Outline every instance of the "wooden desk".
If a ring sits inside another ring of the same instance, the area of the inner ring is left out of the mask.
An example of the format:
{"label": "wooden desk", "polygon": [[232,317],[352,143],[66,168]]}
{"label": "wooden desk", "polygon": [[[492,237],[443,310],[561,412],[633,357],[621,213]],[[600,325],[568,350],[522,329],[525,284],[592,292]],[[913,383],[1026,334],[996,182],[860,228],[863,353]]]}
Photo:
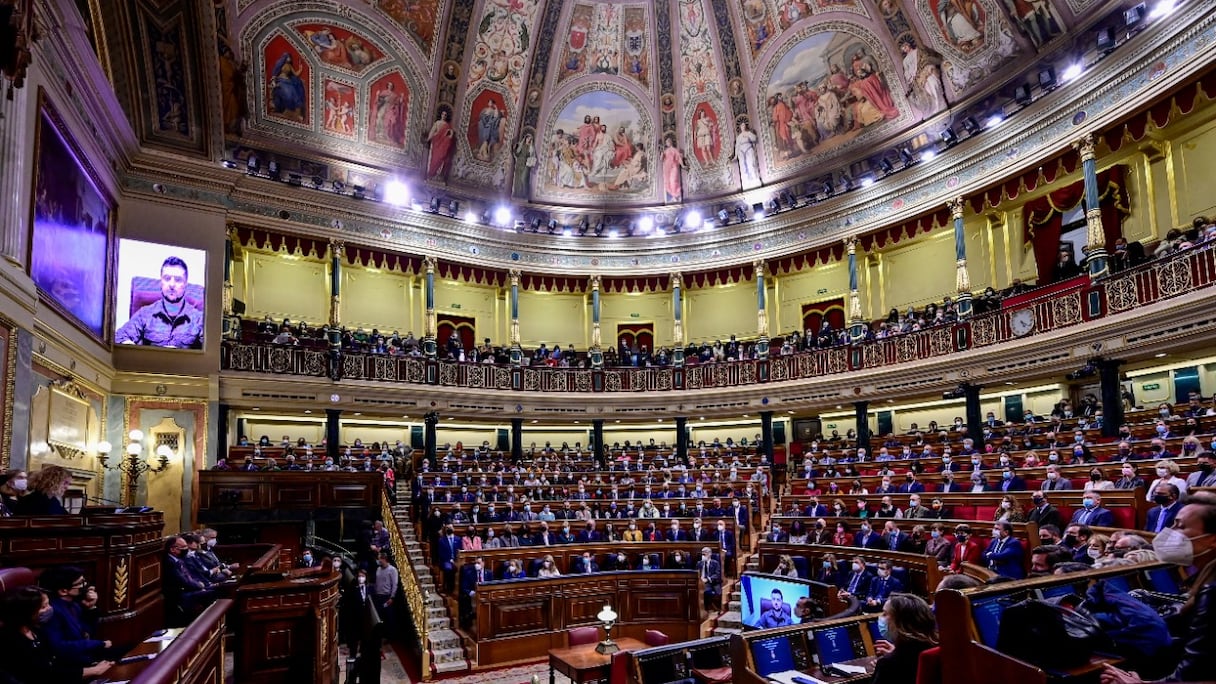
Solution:
{"label": "wooden desk", "polygon": [[[609,669],[611,661],[611,654],[601,654],[596,651],[597,643],[593,643],[549,650],[550,684],[555,684],[556,673],[561,673],[570,679],[573,684],[581,684],[588,681],[607,681],[609,677]],[[636,651],[646,648],[645,644],[637,639],[625,637],[614,640],[622,651]]]}
{"label": "wooden desk", "polygon": [[172,628],[165,630],[165,634],[159,637],[149,637],[157,640],[140,642],[115,663],[115,664],[103,677],[91,680],[97,684],[103,684],[110,682],[129,681],[147,669],[154,659],[167,650],[186,628]]}
{"label": "wooden desk", "polygon": [[327,559],[320,568],[283,571],[276,579],[247,578],[252,584],[242,583],[237,587],[233,622],[237,636],[235,651],[235,679],[243,684],[277,684],[284,682],[325,684],[337,678],[338,643],[335,637],[340,576]]}
{"label": "wooden desk", "polygon": [[135,684],[223,684],[225,677],[224,650],[223,644],[227,612],[234,602],[222,599],[214,603],[187,627],[167,630],[153,641],[145,641],[138,644],[100,679],[94,680],[96,684],[108,682],[129,682]]}
{"label": "wooden desk", "polygon": [[829,663],[833,665],[840,664],[864,667],[867,672],[846,677],[832,675],[825,672],[817,665],[809,671],[810,676],[825,682],[834,683],[869,681],[872,677],[878,656],[867,656],[861,658],[845,661],[841,663]]}

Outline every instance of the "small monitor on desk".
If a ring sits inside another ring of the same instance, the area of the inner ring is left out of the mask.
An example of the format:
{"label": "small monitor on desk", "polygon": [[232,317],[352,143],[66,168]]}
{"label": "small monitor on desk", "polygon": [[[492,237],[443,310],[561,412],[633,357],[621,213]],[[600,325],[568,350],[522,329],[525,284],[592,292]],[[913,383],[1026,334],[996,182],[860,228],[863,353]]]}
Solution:
{"label": "small monitor on desk", "polygon": [[865,623],[867,625],[870,632],[872,642],[876,642],[887,639],[881,633],[878,627],[878,621],[876,620],[870,620]]}
{"label": "small monitor on desk", "polygon": [[1158,568],[1146,571],[1147,578],[1151,589],[1157,592],[1173,594],[1180,594],[1182,591],[1177,573],[1173,568]]}
{"label": "small monitor on desk", "polygon": [[818,661],[821,667],[853,660],[859,657],[854,646],[854,630],[850,628],[857,625],[842,625],[833,627],[812,630]]}
{"label": "small monitor on desk", "polygon": [[756,667],[756,673],[762,677],[767,677],[772,674],[796,669],[792,646],[790,641],[791,635],[783,635],[755,640],[751,643],[752,654]]}
{"label": "small monitor on desk", "polygon": [[971,604],[972,614],[981,642],[988,647],[995,648],[998,640],[1001,616],[1005,607],[1011,603],[1012,599],[1008,596],[1001,595],[976,599],[972,599]]}

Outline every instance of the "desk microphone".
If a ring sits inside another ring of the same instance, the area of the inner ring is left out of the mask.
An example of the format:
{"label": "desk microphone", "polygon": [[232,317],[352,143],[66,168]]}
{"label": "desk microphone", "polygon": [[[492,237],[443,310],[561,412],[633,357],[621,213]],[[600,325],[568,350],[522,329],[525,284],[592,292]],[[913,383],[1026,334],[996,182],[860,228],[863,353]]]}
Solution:
{"label": "desk microphone", "polygon": [[145,513],[154,510],[148,506],[136,506],[124,507],[122,503],[102,497],[87,496],[87,500],[92,503],[113,506],[116,513]]}

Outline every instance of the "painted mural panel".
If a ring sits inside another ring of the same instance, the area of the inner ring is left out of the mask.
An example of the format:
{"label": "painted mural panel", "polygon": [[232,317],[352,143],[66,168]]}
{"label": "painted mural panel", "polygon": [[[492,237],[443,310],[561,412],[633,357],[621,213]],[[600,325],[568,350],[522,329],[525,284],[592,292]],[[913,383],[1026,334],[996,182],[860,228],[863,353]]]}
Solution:
{"label": "painted mural panel", "polygon": [[377,0],[376,6],[400,26],[405,29],[422,49],[424,53],[429,55],[433,47],[438,21],[442,7],[442,0]]}
{"label": "painted mural panel", "polygon": [[624,74],[645,86],[649,84],[650,63],[649,58],[649,47],[647,43],[647,14],[644,7],[629,7],[624,9],[624,63],[623,68]]}
{"label": "painted mural panel", "polygon": [[368,142],[401,149],[406,146],[406,129],[408,106],[410,95],[403,76],[397,72],[392,72],[373,82],[369,88],[367,135]]}
{"label": "painted mural panel", "polygon": [[773,15],[765,0],[743,0],[741,6],[747,38],[746,43],[754,60],[772,37],[776,35],[778,31]]}
{"label": "painted mural panel", "polygon": [[680,54],[681,82],[684,97],[690,99],[700,95],[713,95],[721,99],[721,78],[715,50],[710,34],[706,18],[706,12],[702,0],[681,0],[679,8],[680,34]]}
{"label": "painted mural panel", "polygon": [[767,71],[761,140],[773,164],[800,166],[890,129],[893,124],[911,119],[910,108],[884,52],[871,37],[852,33],[858,29],[852,25],[836,23],[828,25],[842,30],[821,30],[792,43]]}
{"label": "painted mural panel", "polygon": [[265,78],[266,87],[265,98],[265,110],[269,116],[306,125],[309,124],[309,66],[296,48],[284,37],[280,35],[274,37],[263,50],[263,63],[266,67]]}
{"label": "painted mural panel", "polygon": [[356,136],[355,116],[357,106],[356,89],[354,85],[331,79],[327,77],[324,82],[324,121],[323,128],[326,132],[344,137],[352,138]]}
{"label": "painted mural panel", "polygon": [[652,149],[654,137],[649,120],[642,112],[642,108],[622,90],[600,84],[592,91],[576,95],[551,117],[539,165],[538,180],[542,194],[556,197],[597,201],[610,197],[647,197],[654,192],[657,157]]}
{"label": "painted mural panel", "polygon": [[476,159],[486,162],[491,161],[504,146],[508,137],[507,123],[509,119],[507,104],[501,94],[492,90],[485,90],[473,101],[471,107],[472,115],[469,120],[467,135],[468,143]]}
{"label": "painted mural panel", "polygon": [[928,0],[930,12],[938,28],[949,43],[964,53],[975,52],[984,46],[984,26],[986,18],[986,12],[978,0]]}
{"label": "painted mural panel", "polygon": [[183,55],[185,45],[180,19],[165,27],[149,20],[147,27],[157,117],[154,125],[157,131],[173,133],[185,137],[190,135],[190,108]]}
{"label": "painted mural panel", "polygon": [[1064,33],[1066,27],[1055,6],[1051,0],[1003,0],[1005,5],[1018,28],[1022,31],[1036,48],[1040,47]]}
{"label": "painted mural panel", "polygon": [[726,111],[722,87],[723,78],[719,57],[707,23],[706,4],[703,0],[681,0],[679,6],[679,61],[682,72],[682,82],[684,149],[688,151],[690,165],[698,167],[698,172],[685,176],[685,192],[688,196],[729,190],[736,187],[732,172],[722,151],[723,140],[730,141],[729,135],[732,125],[720,112]]}
{"label": "painted mural panel", "polygon": [[[925,22],[926,33],[924,43],[908,34],[897,36],[903,53],[906,79],[922,92],[914,93],[913,102],[932,99],[933,85],[930,81],[935,62],[938,66],[948,96],[958,97],[974,86],[984,83],[989,75],[999,70],[1019,52],[1019,46],[1013,35],[1013,27],[995,0],[916,0],[915,11],[930,20]],[[920,63],[914,66],[910,62],[914,56]],[[916,47],[904,45],[915,41]],[[927,114],[921,105],[917,107]]]}
{"label": "painted mural panel", "polygon": [[569,21],[569,28],[562,43],[557,78],[559,84],[570,78],[586,74],[624,76],[634,79],[645,85],[649,82],[650,63],[648,39],[649,30],[646,8],[642,6],[632,7],[606,3],[581,3],[574,6]]}
{"label": "painted mural panel", "polygon": [[699,102],[693,109],[691,138],[693,142],[692,149],[697,160],[703,165],[707,166],[716,164],[719,160],[721,153],[721,136],[719,119],[717,114],[707,102]]}
{"label": "painted mural panel", "polygon": [[343,28],[315,23],[294,25],[295,30],[303,37],[306,43],[323,64],[358,73],[383,58],[384,54],[369,41]]}

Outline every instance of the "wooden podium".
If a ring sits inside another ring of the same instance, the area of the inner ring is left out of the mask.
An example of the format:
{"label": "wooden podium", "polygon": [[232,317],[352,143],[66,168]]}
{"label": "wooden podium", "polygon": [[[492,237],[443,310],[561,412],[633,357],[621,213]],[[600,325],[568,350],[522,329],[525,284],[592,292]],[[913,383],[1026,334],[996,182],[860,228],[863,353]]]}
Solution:
{"label": "wooden podium", "polygon": [[244,684],[334,684],[338,675],[338,641],[336,633],[340,575],[327,560],[320,568],[281,571],[246,576],[236,589],[234,610],[229,614],[237,635],[235,650],[235,680]]}
{"label": "wooden podium", "polygon": [[68,564],[81,567],[99,594],[100,622],[100,637],[120,641],[135,635],[150,633],[163,625],[163,602],[161,592],[161,559],[163,555],[163,514],[159,512],[137,513],[114,513],[112,509],[90,509],[76,515],[0,517],[0,565],[8,567],[24,566],[38,571],[55,565]]}

